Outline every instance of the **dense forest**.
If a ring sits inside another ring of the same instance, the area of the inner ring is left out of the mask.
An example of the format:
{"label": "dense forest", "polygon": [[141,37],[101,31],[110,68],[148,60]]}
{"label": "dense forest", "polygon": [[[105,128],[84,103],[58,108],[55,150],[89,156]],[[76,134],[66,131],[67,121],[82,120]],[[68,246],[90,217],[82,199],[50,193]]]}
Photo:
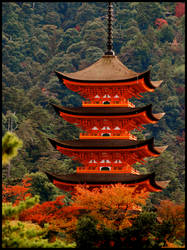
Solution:
{"label": "dense forest", "polygon": [[[65,195],[65,204],[69,204],[71,198],[69,193],[64,193],[54,186],[42,171],[47,171],[57,174],[74,172],[78,163],[54,150],[49,142],[48,137],[64,140],[78,139],[80,129],[57,116],[50,103],[72,107],[80,106],[83,98],[59,83],[54,71],[73,72],[83,69],[100,59],[106,50],[107,30],[107,2],[3,2],[2,7],[2,135],[12,132],[21,142],[15,157],[3,164],[2,175],[4,187],[10,187],[24,187],[23,182],[24,178],[30,178],[30,194],[34,197],[39,197],[41,205],[46,202],[55,202],[60,196]],[[145,165],[136,164],[135,167],[142,173],[156,172],[156,180],[170,180],[169,186],[161,192],[151,194],[147,201],[146,213],[154,213],[154,206],[158,206],[160,201],[168,200],[173,204],[180,204],[184,202],[184,184],[185,174],[184,159],[185,137],[184,124],[185,114],[184,97],[185,87],[184,83],[185,63],[184,49],[185,31],[185,2],[114,2],[113,43],[115,53],[124,65],[136,72],[143,72],[151,67],[151,80],[163,80],[162,85],[153,92],[145,93],[141,99],[134,99],[130,100],[138,107],[153,103],[153,113],[164,112],[165,116],[156,124],[146,125],[142,133],[135,131],[139,138],[147,138],[154,137],[156,145],[161,146],[168,145],[168,149],[157,158],[147,159]],[[83,225],[90,225],[96,234],[95,222],[90,215],[79,220],[76,238],[76,244],[81,244]],[[53,245],[47,247],[66,247],[65,243]],[[109,237],[109,231],[105,231],[105,236]],[[144,213],[139,220],[144,220]],[[154,216],[149,214],[153,221]]]}

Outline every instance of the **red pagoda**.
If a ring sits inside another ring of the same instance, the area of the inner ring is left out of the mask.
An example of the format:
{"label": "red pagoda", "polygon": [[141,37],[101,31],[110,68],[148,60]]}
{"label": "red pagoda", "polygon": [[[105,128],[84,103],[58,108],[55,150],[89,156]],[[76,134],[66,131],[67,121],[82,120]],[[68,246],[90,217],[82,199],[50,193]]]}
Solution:
{"label": "red pagoda", "polygon": [[155,181],[155,173],[145,174],[141,174],[132,167],[137,162],[144,163],[144,158],[149,157],[158,157],[168,146],[156,147],[154,144],[154,138],[143,140],[139,140],[129,132],[135,129],[141,130],[144,124],[157,123],[164,115],[164,113],[152,114],[152,104],[138,108],[128,100],[133,97],[140,98],[140,93],[149,92],[153,92],[155,88],[159,87],[162,81],[150,81],[150,70],[141,73],[137,73],[127,68],[115,55],[112,49],[112,33],[111,29],[112,11],[112,4],[109,2],[108,13],[108,35],[107,52],[96,62],[90,66],[82,70],[72,73],[55,72],[62,84],[86,99],[82,103],[82,107],[74,108],[69,108],[52,104],[57,114],[67,121],[83,129],[85,132],[80,134],[79,140],[63,141],[53,139],[49,139],[52,145],[63,154],[73,158],[81,163],[77,168],[76,173],[57,176],[51,173],[46,173],[48,177],[54,185],[63,190],[72,190],[76,185],[85,184],[91,188],[118,183],[126,184],[128,186],[136,186],[138,190],[144,189],[147,192],[160,191],[167,186],[168,181]]}

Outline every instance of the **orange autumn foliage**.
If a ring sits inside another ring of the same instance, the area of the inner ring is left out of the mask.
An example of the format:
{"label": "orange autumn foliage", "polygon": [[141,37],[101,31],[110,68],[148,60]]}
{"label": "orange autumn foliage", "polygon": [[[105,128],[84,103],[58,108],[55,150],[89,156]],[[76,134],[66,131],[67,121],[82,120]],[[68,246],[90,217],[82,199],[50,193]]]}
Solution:
{"label": "orange autumn foliage", "polygon": [[185,15],[185,2],[178,2],[176,5],[175,12],[175,16],[179,17],[183,17],[181,16]]}
{"label": "orange autumn foliage", "polygon": [[132,225],[132,219],[139,215],[132,211],[136,210],[140,210],[142,205],[144,205],[147,197],[148,197],[148,193],[143,192],[135,192],[135,187],[128,187],[124,185],[120,184],[115,184],[117,185],[112,185],[100,188],[95,188],[90,190],[84,186],[80,186],[76,187],[76,190],[72,198],[73,202],[72,206],[80,206],[86,209],[92,217],[93,216],[98,222],[98,228],[104,226],[111,229],[120,230],[124,228],[128,227]]}
{"label": "orange autumn foliage", "polygon": [[62,231],[70,234],[75,231],[79,216],[83,214],[88,214],[94,217],[98,222],[98,228],[101,228],[103,226],[117,230],[123,229],[132,225],[132,219],[139,215],[138,213],[134,213],[134,210],[140,210],[141,206],[145,204],[145,201],[148,195],[142,191],[143,192],[136,193],[134,187],[128,187],[124,185],[120,184],[116,184],[105,187],[97,188],[90,190],[84,185],[78,186],[75,191],[72,195],[72,202],[70,206],[65,206],[64,201],[63,203],[64,196],[60,196],[54,201],[45,202],[42,204],[37,204],[33,207],[22,212],[20,216],[20,220],[25,221],[31,221],[40,225],[49,224],[51,230],[58,231]]}
{"label": "orange autumn foliage", "polygon": [[162,247],[163,248],[185,248],[185,246],[180,246],[176,244],[166,241],[166,246]]}
{"label": "orange autumn foliage", "polygon": [[60,210],[62,211],[57,212],[55,216],[50,219],[48,223],[50,224],[49,228],[52,230],[60,232],[60,231],[71,235],[76,230],[76,226],[78,221],[79,212],[79,208],[78,207],[74,207],[69,206],[64,208]]}
{"label": "orange autumn foliage", "polygon": [[65,197],[63,196],[58,196],[55,201],[45,202],[41,204],[37,204],[35,205],[31,208],[25,210],[19,215],[20,220],[25,221],[31,221],[40,225],[41,226],[48,222],[56,213],[57,211],[61,209],[62,206],[64,206],[64,202],[62,202],[62,199]]}
{"label": "orange autumn foliage", "polygon": [[48,201],[41,204],[37,204],[35,205],[31,208],[25,210],[19,215],[19,219],[22,221],[30,221],[34,223],[36,223],[42,226],[46,223],[50,224],[49,225],[49,229],[54,231],[58,231],[71,232],[76,228],[77,221],[77,217],[79,214],[79,210],[80,208],[69,206],[65,206],[64,199],[65,195],[61,195],[56,198],[56,200],[52,201]]}
{"label": "orange autumn foliage", "polygon": [[14,207],[15,206],[18,205],[20,201],[22,201],[26,199],[26,197],[31,197],[31,193],[29,193],[29,188],[31,185],[31,183],[27,183],[32,179],[30,178],[25,178],[22,180],[22,184],[13,186],[11,185],[5,186],[7,185],[2,184],[2,201],[5,202],[12,202]]}
{"label": "orange autumn foliage", "polygon": [[55,201],[51,201],[45,202],[41,204],[37,204],[31,208],[25,210],[20,214],[19,219],[23,221],[31,221],[38,224],[42,226],[46,223],[48,223],[50,229],[57,232],[61,231],[67,233],[71,235],[76,229],[77,224],[79,216],[83,214],[88,214],[94,217],[98,222],[98,229],[102,228],[102,226],[116,230],[120,230],[124,228],[128,227],[132,225],[132,219],[138,216],[137,211],[141,211],[141,206],[145,204],[148,193],[143,192],[136,192],[134,187],[128,187],[121,184],[117,184],[99,188],[95,188],[91,190],[84,185],[80,185],[76,188],[74,193],[72,195],[72,203],[68,206],[65,205],[63,200],[64,196],[57,197]]}
{"label": "orange autumn foliage", "polygon": [[185,216],[184,203],[180,204],[177,204],[169,200],[162,200],[158,206],[156,206],[157,210],[158,219],[161,221],[167,221],[171,222],[172,226],[172,231],[168,238],[168,240],[172,239],[173,238],[180,239],[178,238],[184,237],[185,231]]}

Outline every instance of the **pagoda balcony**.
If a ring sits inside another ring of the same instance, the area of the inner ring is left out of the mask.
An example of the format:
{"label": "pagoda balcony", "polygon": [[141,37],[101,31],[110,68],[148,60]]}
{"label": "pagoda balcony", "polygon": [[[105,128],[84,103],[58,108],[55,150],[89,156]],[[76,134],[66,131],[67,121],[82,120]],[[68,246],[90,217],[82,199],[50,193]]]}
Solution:
{"label": "pagoda balcony", "polygon": [[137,137],[131,134],[126,131],[124,132],[120,132],[122,133],[118,132],[116,133],[112,131],[111,133],[106,133],[108,132],[103,133],[103,131],[101,132],[96,132],[98,133],[94,132],[95,133],[91,132],[88,132],[80,133],[79,138],[82,139],[124,139],[133,140],[137,140]]}
{"label": "pagoda balcony", "polygon": [[135,106],[134,104],[127,100],[110,100],[112,99],[106,100],[95,100],[91,99],[93,100],[88,100],[82,101],[82,106],[85,107],[104,107],[108,106],[113,107],[129,107],[134,108]]}
{"label": "pagoda balcony", "polygon": [[125,171],[121,169],[117,169],[113,170],[115,169],[105,170],[100,169],[102,168],[97,168],[95,169],[91,167],[90,168],[86,167],[77,167],[77,168],[76,172],[79,173],[102,173],[100,172],[105,173],[130,173],[127,171]]}
{"label": "pagoda balcony", "polygon": [[87,168],[97,169],[98,167],[98,163],[97,162],[95,163],[88,163],[85,165],[89,167]]}
{"label": "pagoda balcony", "polygon": [[138,171],[134,169],[130,166],[125,166],[121,164],[109,165],[103,164],[104,165],[100,164],[96,166],[92,165],[87,164],[89,165],[78,167],[77,166],[76,172],[79,173],[94,173],[98,172],[113,173],[128,173],[135,174],[139,175],[140,174],[139,171]]}
{"label": "pagoda balcony", "polygon": [[126,173],[139,174],[139,171],[135,170],[133,167],[128,164],[126,164],[120,160],[111,161],[109,160],[104,160],[104,159],[98,162],[97,162],[94,160],[90,160],[89,162],[85,161],[83,162],[83,166],[79,167],[77,167],[77,171],[80,172],[87,172],[85,171],[94,172],[106,171],[113,172],[121,172]]}
{"label": "pagoda balcony", "polygon": [[100,171],[99,166],[96,166],[92,164],[91,166],[91,164],[87,164],[86,168],[85,166],[78,167],[76,168],[76,172],[87,172],[87,171],[91,172],[95,172],[98,171],[96,172]]}

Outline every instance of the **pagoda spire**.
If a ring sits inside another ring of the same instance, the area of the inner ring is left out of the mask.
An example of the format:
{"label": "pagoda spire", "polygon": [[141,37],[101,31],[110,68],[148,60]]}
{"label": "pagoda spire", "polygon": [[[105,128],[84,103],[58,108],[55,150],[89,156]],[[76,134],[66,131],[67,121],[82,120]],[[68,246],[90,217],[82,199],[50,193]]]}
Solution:
{"label": "pagoda spire", "polygon": [[113,46],[112,33],[112,28],[113,12],[113,7],[112,2],[108,2],[108,35],[107,48],[107,52],[106,50],[105,55],[115,55],[114,51],[112,50]]}

